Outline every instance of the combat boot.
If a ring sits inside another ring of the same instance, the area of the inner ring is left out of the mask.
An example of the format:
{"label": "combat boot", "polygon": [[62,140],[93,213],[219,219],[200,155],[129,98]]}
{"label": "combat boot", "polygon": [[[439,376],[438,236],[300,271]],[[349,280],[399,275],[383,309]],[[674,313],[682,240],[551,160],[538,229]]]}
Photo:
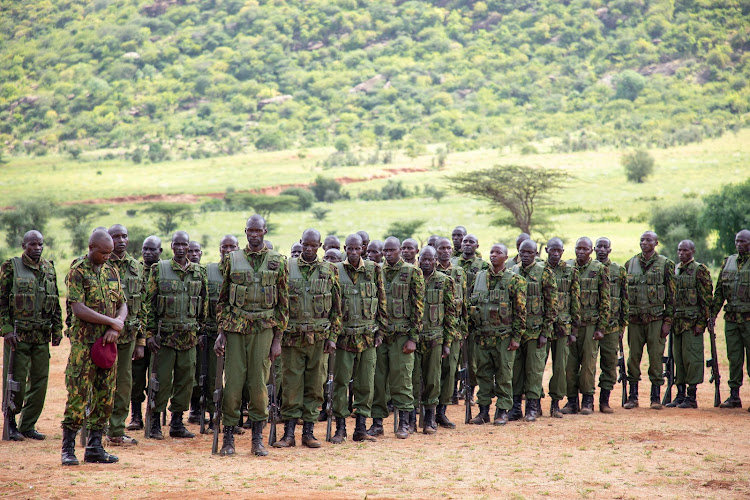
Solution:
{"label": "combat boot", "polygon": [[352,437],[353,441],[377,441],[377,439],[367,433],[366,422],[366,418],[358,413],[355,418],[355,429]]}
{"label": "combat boot", "polygon": [[678,408],[689,408],[691,409],[698,408],[697,399],[697,385],[692,385],[687,388],[687,394],[682,403],[678,405]]}
{"label": "combat boot", "polygon": [[580,413],[582,415],[591,415],[594,411],[594,395],[582,395],[582,399]]}
{"label": "combat boot", "polygon": [[302,445],[311,448],[320,448],[321,444],[315,437],[313,433],[314,429],[314,422],[309,422],[303,421]]}
{"label": "combat boot", "polygon": [[508,410],[497,408],[494,416],[493,425],[499,426],[507,424],[508,420]]}
{"label": "combat boot", "polygon": [[149,434],[149,438],[158,440],[162,440],[163,436],[161,426],[161,420],[159,412],[154,412],[151,416],[151,424]]}
{"label": "combat boot", "polygon": [[638,383],[630,382],[630,390],[628,398],[626,402],[622,407],[626,409],[631,409],[639,407],[638,396]]}
{"label": "combat boot", "polygon": [[730,395],[725,401],[720,404],[719,408],[742,408],[742,403],[740,397],[740,387],[733,388],[735,387],[730,387]]}
{"label": "combat boot", "polygon": [[613,409],[609,406],[609,399],[611,391],[604,389],[600,389],[599,407],[599,411],[602,413],[609,414],[613,413]]}
{"label": "combat boot", "polygon": [[474,418],[469,421],[469,424],[478,425],[482,425],[490,421],[489,412],[489,405],[479,405],[480,412]]}
{"label": "combat boot", "polygon": [[183,422],[183,412],[172,412],[170,424],[169,436],[175,438],[193,438],[196,436],[186,429]]}
{"label": "combat boot", "polygon": [[298,419],[294,418],[288,420],[284,422],[284,434],[281,439],[274,442],[272,446],[276,448],[280,448],[295,447],[296,445],[294,434]]}
{"label": "combat boot", "polygon": [[331,443],[336,444],[340,444],[346,441],[347,436],[346,427],[346,419],[343,417],[335,417],[336,423],[336,430],[334,435],[331,440]]}
{"label": "combat boot", "polygon": [[192,397],[190,403],[190,407],[189,414],[187,422],[191,424],[200,424],[200,397]]}
{"label": "combat boot", "polygon": [[686,393],[686,384],[677,384],[677,394],[674,400],[664,406],[671,408],[677,407],[684,402]]}
{"label": "combat boot", "polygon": [[568,396],[567,404],[561,409],[561,414],[576,414],[580,411],[579,402],[579,397],[577,393],[576,396],[572,397]]}
{"label": "combat boot", "polygon": [[410,412],[398,410],[398,415],[399,421],[398,428],[395,434],[397,438],[402,439],[407,439],[410,433],[409,430]]}
{"label": "combat boot", "polygon": [[408,431],[411,435],[412,434],[416,433],[417,428],[417,424],[416,409],[415,409],[410,412],[409,413],[409,418]]}
{"label": "combat boot", "polygon": [[264,425],[264,421],[252,421],[251,425],[252,433],[251,448],[251,452],[256,456],[267,456],[268,452],[263,444],[263,437],[262,433]]}
{"label": "combat boot", "polygon": [[318,422],[323,422],[327,421],[327,402],[328,401],[324,400],[318,418]]}
{"label": "combat boot", "polygon": [[424,424],[423,433],[430,435],[437,433],[437,424],[435,420],[435,416],[436,410],[434,406],[425,406]]}
{"label": "combat boot", "polygon": [[650,409],[660,410],[664,408],[661,403],[660,392],[660,386],[652,384],[651,388],[650,403]]}
{"label": "combat boot", "polygon": [[8,428],[9,440],[14,441],[24,441],[25,439],[23,435],[19,431],[16,423],[15,414],[11,414],[8,420]]}
{"label": "combat boot", "polygon": [[436,423],[441,427],[452,429],[456,428],[455,424],[450,421],[447,417],[446,413],[447,407],[446,405],[438,405],[436,408]]}
{"label": "combat boot", "polygon": [[29,430],[21,433],[24,438],[28,438],[36,440],[42,440],[46,439],[46,435],[37,431],[37,430],[33,428]]}
{"label": "combat boot", "polygon": [[235,454],[234,426],[224,426],[223,439],[222,447],[219,452],[219,456],[231,456]]}
{"label": "combat boot", "polygon": [[119,461],[118,457],[107,453],[102,446],[102,440],[103,430],[95,430],[91,429],[89,431],[87,444],[84,456],[84,462],[91,463],[115,463]]}
{"label": "combat boot", "polygon": [[382,418],[373,418],[373,422],[370,428],[367,432],[368,435],[375,437],[384,435],[383,420]]}
{"label": "combat boot", "polygon": [[62,465],[65,466],[79,465],[79,461],[75,455],[75,442],[77,431],[64,427],[63,426],[62,446],[61,457]]}
{"label": "combat boot", "polygon": [[563,418],[563,414],[559,407],[559,400],[555,399],[552,399],[550,407],[550,416],[554,418]]}
{"label": "combat boot", "polygon": [[131,420],[127,427],[127,430],[142,430],[144,425],[141,410],[140,404],[135,401],[131,401]]}
{"label": "combat boot", "polygon": [[522,400],[522,395],[513,395],[513,405],[511,410],[508,416],[508,420],[511,421],[521,420],[523,417],[523,413],[521,408]]}
{"label": "combat boot", "polygon": [[539,399],[527,399],[526,404],[526,412],[524,420],[528,422],[535,422],[540,415],[540,411],[541,407]]}

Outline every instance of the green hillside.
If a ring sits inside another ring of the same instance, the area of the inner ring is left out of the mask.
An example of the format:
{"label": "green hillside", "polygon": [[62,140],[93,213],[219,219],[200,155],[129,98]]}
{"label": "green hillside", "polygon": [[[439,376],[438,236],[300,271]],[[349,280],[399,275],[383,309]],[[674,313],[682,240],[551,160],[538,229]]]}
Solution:
{"label": "green hillside", "polygon": [[660,147],[697,141],[746,126],[750,104],[750,2],[746,0],[438,0],[434,2],[379,0],[95,0],[1,0],[0,24],[0,146],[10,153],[67,150],[74,158],[80,149],[111,148],[111,154],[160,159],[266,149],[302,148],[338,142],[412,149],[426,143],[447,143],[453,150],[508,146],[519,151],[572,151],[639,144]]}

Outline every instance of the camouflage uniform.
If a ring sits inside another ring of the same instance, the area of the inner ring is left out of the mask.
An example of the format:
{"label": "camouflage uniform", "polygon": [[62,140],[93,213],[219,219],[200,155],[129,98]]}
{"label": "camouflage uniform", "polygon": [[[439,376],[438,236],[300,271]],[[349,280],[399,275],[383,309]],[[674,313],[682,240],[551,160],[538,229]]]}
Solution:
{"label": "camouflage uniform", "polygon": [[[467,284],[473,283],[476,274],[480,271],[489,269],[489,263],[483,260],[476,254],[470,259],[466,259],[461,256],[455,257],[451,259],[452,266],[459,266],[465,271]],[[475,342],[473,332],[469,331],[463,348],[468,350],[469,364],[469,383],[472,388],[477,385],[477,376],[476,378],[477,363],[476,356],[474,352]],[[466,291],[471,294],[471,289]]]}
{"label": "camouflage uniform", "polygon": [[438,260],[436,270],[448,275],[454,280],[455,288],[456,325],[456,336],[451,344],[451,350],[449,356],[442,359],[441,380],[441,387],[439,405],[450,405],[456,385],[456,374],[459,361],[461,344],[468,336],[468,303],[466,274],[460,266],[454,266],[449,262],[447,267],[443,267]]}
{"label": "camouflage uniform", "polygon": [[[132,361],[132,376],[131,399],[131,409],[139,408],[137,415],[140,415],[140,409],[142,404],[146,398],[146,389],[151,356],[151,352],[147,347],[144,351],[144,357],[138,360]],[[142,290],[144,314],[145,316],[145,309],[148,305],[145,301],[146,289],[149,281],[151,270],[151,266],[146,265],[143,261],[139,261],[143,270],[143,286]],[[144,321],[144,334],[145,332],[145,319]]]}
{"label": "camouflage uniform", "polygon": [[598,384],[601,389],[608,391],[612,391],[617,380],[617,371],[619,343],[620,335],[628,325],[629,315],[629,304],[627,284],[627,273],[624,267],[609,260],[601,264],[607,266],[610,283],[610,309],[609,322],[604,333],[604,338],[599,341],[600,355],[600,367],[601,371]]}
{"label": "camouflage uniform", "polygon": [[578,271],[571,263],[560,260],[554,268],[547,260],[546,266],[551,269],[555,276],[557,288],[557,301],[559,309],[553,330],[556,334],[547,341],[545,362],[552,352],[552,373],[549,383],[549,392],[551,399],[560,401],[567,394],[568,382],[566,374],[570,352],[567,342],[573,326],[577,328],[580,323],[580,287]]}
{"label": "camouflage uniform", "polygon": [[[696,385],[702,383],[704,379],[704,342],[703,333],[706,329],[713,297],[713,286],[708,267],[692,259],[687,265],[680,262],[676,268],[676,293],[673,329],[673,352],[675,367],[675,384],[680,385]],[[701,328],[701,333],[696,335],[694,331],[696,327]]]}
{"label": "camouflage uniform", "polygon": [[[104,336],[109,326],[85,322],[73,314],[69,334],[71,342],[71,348],[65,373],[65,381],[68,393],[62,424],[64,428],[77,431],[83,424],[88,399],[90,412],[87,419],[87,429],[101,431],[109,421],[114,402],[114,391],[117,371],[116,366],[106,369],[96,366],[91,359],[91,346],[98,339]],[[97,270],[87,256],[75,264],[70,270],[66,279],[68,287],[68,299],[71,304],[78,302],[101,314],[114,318],[125,299],[117,269],[105,262]]]}
{"label": "camouflage uniform", "polygon": [[[50,342],[59,343],[62,336],[62,318],[54,263],[41,257],[36,264],[24,253],[21,257],[16,257],[5,261],[0,269],[0,329],[3,336],[13,331],[17,321],[17,343],[14,361],[14,379],[20,383],[20,390],[15,394],[14,401],[17,413],[21,412],[21,422],[18,430],[22,433],[33,431],[44,406],[49,376]],[[5,389],[10,352],[9,344],[4,341],[3,382],[3,389]]]}
{"label": "camouflage uniform", "polygon": [[205,381],[207,393],[206,409],[210,414],[214,413],[215,407],[212,396],[215,385],[217,357],[213,349],[218,333],[216,318],[216,306],[218,302],[219,293],[223,280],[221,264],[217,263],[210,263],[205,266],[201,265],[202,270],[206,276],[207,284],[208,307],[204,327],[199,334],[205,336],[203,348],[198,344],[196,350],[196,357],[195,382],[192,394],[191,405],[195,402],[198,407],[201,394],[199,380],[202,374],[202,367],[204,356],[207,361],[206,366],[206,377]]}

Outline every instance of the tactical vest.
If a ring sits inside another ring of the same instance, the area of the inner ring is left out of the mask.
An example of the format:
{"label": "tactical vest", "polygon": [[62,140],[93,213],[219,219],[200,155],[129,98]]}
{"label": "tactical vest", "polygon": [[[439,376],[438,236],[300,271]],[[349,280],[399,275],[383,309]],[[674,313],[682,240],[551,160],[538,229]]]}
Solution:
{"label": "tactical vest", "polygon": [[210,263],[206,265],[207,275],[208,312],[206,322],[206,328],[210,333],[214,333],[218,331],[218,327],[216,319],[218,299],[223,281],[223,277],[220,271],[218,263]]}
{"label": "tactical vest", "polygon": [[200,295],[202,282],[200,269],[195,265],[193,272],[186,272],[183,281],[171,266],[171,260],[160,260],[158,264],[159,276],[157,303],[157,316],[161,324],[161,332],[195,331],[198,327],[197,320],[201,299]]}
{"label": "tactical vest", "polygon": [[138,325],[138,316],[142,307],[142,293],[144,281],[143,278],[143,273],[139,266],[138,262],[132,259],[128,259],[121,267],[113,262],[110,263],[120,271],[120,278],[128,309],[128,315],[126,321],[126,325],[133,327]]}
{"label": "tactical vest", "polygon": [[[544,321],[544,305],[543,286],[542,282],[545,266],[542,262],[536,262],[529,273],[525,278],[527,282],[527,295],[526,299],[527,311],[526,327],[529,331],[537,329],[541,327]],[[517,264],[511,271],[521,276],[522,264]]]}
{"label": "tactical vest", "polygon": [[365,270],[364,276],[360,276],[357,285],[353,283],[346,270],[343,262],[335,263],[338,268],[342,292],[343,335],[352,335],[370,333],[376,324],[378,309],[377,284],[375,272],[381,272],[375,266],[373,262],[362,260]]}
{"label": "tactical vest", "polygon": [[478,333],[487,336],[496,336],[505,337],[512,332],[512,320],[510,299],[508,289],[514,272],[506,269],[501,278],[492,290],[488,290],[489,271],[485,270],[478,273],[470,300],[472,308],[471,309],[474,322],[478,327]]}
{"label": "tactical vest", "polygon": [[610,325],[615,325],[619,324],[619,315],[621,308],[621,286],[622,286],[620,274],[621,267],[617,264],[611,261],[608,266],[610,283]]}
{"label": "tactical vest", "polygon": [[465,299],[464,296],[464,288],[466,277],[465,271],[459,266],[452,266],[450,275],[453,280],[455,285],[454,300],[456,306],[456,310],[460,311]]}
{"label": "tactical vest", "polygon": [[[585,267],[580,270],[579,280],[581,291],[581,324],[588,325],[595,323],[599,317],[599,311],[598,306],[600,297],[599,294],[599,276],[602,265],[598,260],[591,260]],[[594,272],[594,277],[589,276]]]}
{"label": "tactical vest", "polygon": [[14,276],[11,291],[10,305],[12,310],[12,320],[17,322],[18,328],[23,330],[42,329],[51,329],[51,317],[55,310],[55,305],[59,300],[53,275],[45,273],[45,267],[41,258],[39,262],[42,278],[38,280],[33,271],[24,265],[21,257],[15,257],[11,259],[14,272]]}
{"label": "tactical vest", "polygon": [[288,326],[288,331],[297,333],[312,332],[318,333],[327,330],[330,326],[329,316],[332,306],[332,289],[330,277],[332,273],[331,265],[325,261],[316,266],[309,278],[305,280],[299,266],[299,258],[293,258],[288,261],[289,273],[289,294],[290,314]]}
{"label": "tactical vest", "polygon": [[750,267],[747,260],[740,269],[738,266],[738,253],[728,257],[722,273],[722,288],[723,294],[726,300],[725,313],[743,313],[750,312]]}
{"label": "tactical vest", "polygon": [[444,325],[443,327],[445,313],[444,302],[445,289],[449,280],[448,276],[438,271],[434,271],[432,276],[428,279],[425,285],[425,295],[423,317],[423,328],[420,337],[425,341],[430,341],[442,339],[444,332]]}
{"label": "tactical vest", "polygon": [[410,285],[414,271],[414,266],[404,262],[399,271],[392,280],[385,283],[385,288],[387,300],[388,322],[388,332],[403,333],[408,332],[412,326],[411,319],[412,309],[409,294]]}
{"label": "tactical vest", "polygon": [[571,297],[573,266],[572,261],[568,261],[564,267],[559,264],[553,269],[556,279],[557,289],[558,311],[557,317],[558,321],[566,325],[572,323],[571,309]]}
{"label": "tactical vest", "polygon": [[274,316],[274,308],[277,303],[277,296],[278,292],[276,284],[279,274],[278,270],[281,263],[281,255],[274,251],[265,252],[264,258],[257,272],[252,267],[244,251],[240,249],[230,253],[228,263],[230,267],[229,277],[230,281],[229,292],[229,304],[234,307],[233,312],[249,320],[270,319]]}
{"label": "tactical vest", "polygon": [[654,316],[663,314],[666,297],[666,288],[664,283],[667,258],[659,254],[647,273],[644,273],[641,267],[639,257],[632,258],[628,267],[628,291],[630,306],[630,315],[635,316],[646,314]]}
{"label": "tactical vest", "polygon": [[482,267],[481,265],[483,261],[479,258],[475,258],[469,266],[465,268],[459,262],[459,257],[455,257],[451,259],[452,267],[459,267],[463,270],[466,275],[467,283],[468,284],[472,283],[477,273],[481,271]]}
{"label": "tactical vest", "polygon": [[[700,315],[700,309],[698,305],[698,299],[697,280],[696,276],[698,269],[697,263],[693,261],[685,268],[681,269],[677,267],[675,269],[676,291],[674,318],[697,319]],[[691,268],[695,271],[691,275],[683,272]]]}

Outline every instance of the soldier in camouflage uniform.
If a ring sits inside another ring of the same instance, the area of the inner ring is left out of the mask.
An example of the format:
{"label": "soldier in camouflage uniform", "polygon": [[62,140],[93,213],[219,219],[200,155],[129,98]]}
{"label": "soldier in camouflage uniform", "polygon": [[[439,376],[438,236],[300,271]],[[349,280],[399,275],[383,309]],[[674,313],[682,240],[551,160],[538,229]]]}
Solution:
{"label": "soldier in camouflage uniform", "polygon": [[[9,439],[15,441],[23,441],[25,437],[38,440],[44,439],[45,435],[34,429],[44,406],[49,376],[50,345],[59,346],[62,336],[62,318],[54,263],[43,258],[43,235],[34,229],[24,235],[22,245],[22,256],[9,259],[0,267],[0,326],[4,339],[3,390],[6,386],[9,359],[11,350],[15,351],[13,371],[14,378],[21,386],[14,396],[15,410],[10,408],[9,429]],[[15,413],[21,413],[21,429],[16,428]]]}
{"label": "soldier in camouflage uniform", "polygon": [[383,435],[383,418],[388,417],[388,387],[395,409],[399,412],[400,424],[395,437],[402,439],[407,438],[410,415],[414,410],[412,378],[414,366],[414,355],[422,328],[424,281],[421,270],[405,262],[400,255],[401,244],[396,237],[388,237],[383,246],[385,261],[383,272],[387,302],[388,326],[383,335],[383,343],[376,348],[376,363],[374,379],[374,394],[372,408],[373,423],[367,434],[375,437]]}
{"label": "soldier in camouflage uniform", "polygon": [[331,443],[338,444],[346,440],[346,419],[350,414],[347,397],[348,382],[353,379],[353,406],[356,411],[356,424],[353,441],[375,441],[376,438],[367,434],[366,419],[370,417],[374,393],[374,376],[376,360],[376,348],[381,344],[388,325],[387,302],[381,269],[373,263],[360,258],[363,250],[361,237],[355,233],[347,237],[345,244],[346,260],[337,264],[342,291],[342,311],[343,317],[342,330],[337,342],[337,348],[334,372],[334,387],[333,410],[336,420],[336,431]]}
{"label": "soldier in camouflage uniform", "polygon": [[596,364],[599,344],[609,324],[610,304],[610,287],[608,269],[600,261],[590,259],[593,249],[592,241],[585,236],[577,240],[575,249],[576,259],[568,262],[569,265],[574,265],[579,275],[581,301],[580,319],[577,340],[571,347],[567,368],[567,390],[568,402],[565,407],[572,413],[577,413],[579,392],[582,396],[580,410],[581,415],[588,415],[594,412],[594,396],[596,389]]}
{"label": "soldier in camouflage uniform", "polygon": [[[517,265],[521,263],[520,254],[520,245],[525,241],[531,238],[528,233],[523,232],[516,238],[516,243],[517,255],[512,258],[509,265],[513,266]],[[538,262],[541,259],[537,259]]]}
{"label": "soldier in camouflage uniform", "polygon": [[157,375],[159,390],[156,396],[149,437],[155,439],[163,439],[160,413],[167,410],[167,403],[171,401],[169,409],[172,413],[169,436],[179,438],[193,438],[194,434],[184,428],[183,413],[188,410],[194,381],[197,335],[204,327],[208,305],[207,282],[205,273],[200,266],[188,260],[189,236],[185,231],[178,231],[173,234],[171,245],[174,256],[171,260],[162,260],[152,266],[148,283],[145,301],[147,305],[146,326],[147,345],[153,355],[159,355]]}
{"label": "soldier in camouflage uniform", "polygon": [[323,260],[329,262],[334,263],[338,263],[342,262],[342,256],[340,251],[334,248],[329,248],[331,249],[326,250]]}
{"label": "soldier in camouflage uniform", "polygon": [[292,246],[290,252],[290,258],[299,258],[301,254],[303,249],[301,244],[299,242],[295,242]]}
{"label": "soldier in camouflage uniform", "polygon": [[627,272],[630,313],[628,332],[629,358],[627,364],[627,374],[630,385],[630,392],[624,408],[629,409],[638,407],[638,384],[641,372],[640,367],[644,344],[648,346],[649,368],[648,373],[651,384],[650,400],[652,409],[662,409],[660,394],[660,388],[663,383],[663,358],[666,339],[669,335],[673,320],[675,299],[675,283],[674,262],[657,253],[658,237],[653,231],[646,231],[641,235],[640,244],[642,252],[629,260],[625,265]]}
{"label": "soldier in camouflage uniform", "polygon": [[451,261],[452,251],[451,240],[439,237],[435,243],[437,251],[437,270],[451,277],[454,281],[455,288],[456,326],[456,336],[451,344],[451,351],[448,357],[442,359],[441,382],[441,388],[439,404],[436,410],[436,421],[439,426],[451,429],[455,429],[455,425],[450,421],[446,414],[447,405],[453,402],[455,397],[457,403],[456,375],[460,354],[460,350],[468,335],[468,309],[467,304],[468,300],[466,275],[462,267],[452,265]]}
{"label": "soldier in camouflage uniform", "polygon": [[537,255],[537,244],[531,240],[525,240],[519,248],[521,263],[514,266],[511,271],[524,277],[527,283],[526,304],[526,330],[521,340],[521,346],[516,352],[513,370],[513,406],[507,420],[513,421],[521,419],[523,414],[521,410],[522,396],[526,396],[526,411],[525,420],[531,422],[541,415],[540,401],[542,390],[542,381],[545,364],[547,339],[553,338],[554,332],[553,328],[557,313],[557,288],[554,274],[544,263],[536,261]]}
{"label": "soldier in camouflage uniform", "polygon": [[745,364],[745,353],[750,351],[750,263],[750,230],[744,229],[736,234],[735,239],[736,253],[726,258],[721,268],[713,299],[711,313],[711,323],[715,322],[716,316],[724,307],[725,332],[729,370],[729,381],[730,395],[719,407],[724,408],[741,408],[740,389],[743,382],[743,368]]}
{"label": "soldier in camouflage uniform", "polygon": [[248,417],[252,430],[251,452],[257,456],[266,456],[268,452],[263,445],[262,430],[268,416],[268,391],[266,386],[271,365],[281,353],[281,340],[289,318],[289,302],[286,258],[277,252],[268,250],[263,238],[267,232],[266,221],[257,213],[247,220],[245,232],[249,244],[243,249],[232,252],[224,259],[223,274],[224,280],[221,287],[217,308],[218,336],[214,346],[217,356],[225,355],[225,380],[224,397],[221,410],[224,427],[224,444],[220,452],[221,456],[234,454],[234,428],[239,423],[244,385],[249,384]]}
{"label": "soldier in camouflage uniform", "polygon": [[325,238],[323,245],[323,249],[325,253],[330,249],[334,249],[340,252],[341,246],[340,241],[338,237],[334,235],[330,235]]}
{"label": "soldier in camouflage uniform", "polygon": [[108,430],[107,441],[111,446],[134,445],[138,442],[125,434],[125,423],[131,398],[133,360],[143,358],[145,347],[145,311],[142,292],[144,287],[143,270],[141,263],[127,253],[128,231],[123,225],[115,224],[107,230],[113,240],[114,248],[108,263],[118,270],[128,309],[128,315],[123,329],[117,339],[117,371],[114,404]]}
{"label": "soldier in camouflage uniform", "polygon": [[713,296],[713,286],[708,267],[694,260],[695,244],[690,240],[683,240],[678,245],[677,253],[680,261],[676,268],[676,285],[675,308],[673,328],[673,351],[675,371],[675,382],[677,386],[677,397],[666,407],[697,408],[697,385],[704,381],[704,348],[703,335],[708,323]]}
{"label": "soldier in camouflage uniform", "polygon": [[189,243],[187,255],[187,260],[193,263],[200,265],[203,253],[202,248],[199,242],[195,241],[190,241]]}
{"label": "soldier in camouflage uniform", "polygon": [[482,424],[490,422],[489,411],[493,394],[497,394],[496,409],[493,422],[496,426],[508,423],[508,415],[513,403],[513,373],[516,354],[526,330],[526,280],[505,266],[508,257],[507,246],[495,243],[490,250],[490,268],[477,274],[472,286],[470,322],[477,344],[478,372],[479,390],[477,396],[480,411],[478,415],[469,422],[473,424]]}
{"label": "soldier in camouflage uniform", "polygon": [[418,242],[412,238],[407,238],[402,242],[401,251],[401,256],[404,261],[409,264],[416,266],[418,266],[417,254],[419,250]]}
{"label": "soldier in camouflage uniform", "polygon": [[[467,234],[467,229],[463,226],[456,226],[451,234],[451,238],[453,245],[452,257],[458,258],[463,255],[463,239]],[[481,259],[482,256],[479,250],[475,250],[475,256]]]}
{"label": "soldier in camouflage uniform", "polygon": [[327,354],[334,352],[341,327],[341,290],[336,266],[327,262],[318,260],[317,252],[321,245],[320,233],[312,228],[302,233],[301,244],[302,248],[301,257],[288,260],[289,292],[289,322],[282,338],[282,373],[284,396],[282,400],[281,416],[285,424],[284,436],[272,446],[279,448],[295,446],[294,431],[299,418],[303,420],[302,444],[310,448],[318,448],[322,445],[313,434],[314,424],[318,417],[318,408],[323,402],[323,384]]}
{"label": "soldier in camouflage uniform", "polygon": [[369,243],[367,250],[367,259],[377,264],[382,267],[383,255],[383,249],[384,243],[378,240],[374,240]]}
{"label": "soldier in camouflage uniform", "polygon": [[629,315],[629,303],[627,285],[627,273],[624,267],[611,261],[609,257],[611,250],[611,244],[608,238],[604,237],[597,239],[595,249],[597,260],[607,267],[610,281],[610,311],[609,322],[604,333],[604,337],[599,341],[600,355],[600,370],[599,385],[600,389],[599,408],[600,412],[609,414],[614,412],[609,404],[609,398],[618,377],[617,372],[619,343],[628,325]]}
{"label": "soldier in camouflage uniform", "polygon": [[356,233],[361,237],[362,241],[362,258],[368,261],[366,253],[369,246],[370,240],[369,234],[365,231],[361,230]]}
{"label": "soldier in camouflage uniform", "polygon": [[555,418],[562,418],[564,414],[577,412],[577,405],[575,411],[571,411],[567,406],[561,410],[559,406],[559,401],[568,394],[567,387],[566,370],[571,346],[575,344],[578,327],[580,320],[580,286],[578,272],[573,264],[561,260],[564,250],[563,241],[558,238],[553,238],[548,241],[545,249],[548,255],[547,266],[551,269],[555,276],[557,288],[557,302],[559,308],[554,326],[554,335],[547,343],[546,359],[552,354],[552,375],[549,382],[549,393],[551,398],[550,415]]}
{"label": "soldier in camouflage uniform", "polygon": [[117,269],[107,263],[114,247],[112,239],[105,230],[96,230],[91,236],[89,242],[89,254],[72,266],[66,279],[71,310],[73,315],[70,332],[71,347],[65,374],[65,381],[68,394],[62,425],[63,432],[61,457],[63,465],[79,465],[75,453],[75,436],[84,423],[87,401],[90,411],[87,419],[88,439],[84,457],[84,462],[101,463],[113,463],[118,461],[118,457],[106,453],[102,446],[102,434],[111,414],[114,401],[114,391],[117,372],[116,366],[106,369],[98,367],[92,360],[91,351],[94,342],[114,343],[123,329],[128,310]]}

